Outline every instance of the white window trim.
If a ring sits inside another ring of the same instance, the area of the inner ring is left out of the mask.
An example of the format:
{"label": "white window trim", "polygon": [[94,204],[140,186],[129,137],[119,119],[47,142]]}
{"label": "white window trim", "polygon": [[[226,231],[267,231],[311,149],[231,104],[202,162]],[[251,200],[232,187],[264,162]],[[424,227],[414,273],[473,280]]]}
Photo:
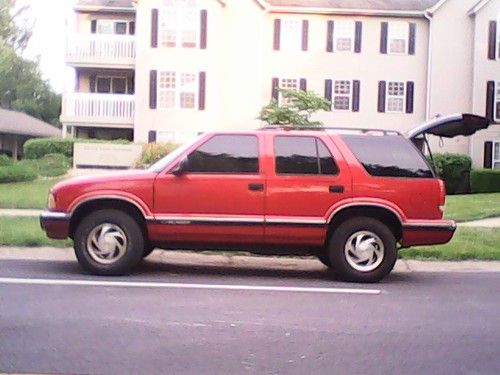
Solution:
{"label": "white window trim", "polygon": [[497,116],[497,106],[499,102],[500,104],[500,81],[496,81],[494,87],[494,92],[493,111],[493,117],[495,122],[500,122],[500,116]]}
{"label": "white window trim", "polygon": [[[500,140],[498,140],[492,142],[492,165],[491,163],[492,169],[495,169],[495,164],[498,163],[500,164],[500,154],[499,152],[498,159],[495,158],[495,149],[497,144],[499,145],[498,147],[500,148]],[[496,168],[496,169],[500,169],[500,168]]]}
{"label": "white window trim", "polygon": [[[158,69],[157,86],[157,108],[161,110],[176,111],[198,111],[199,103],[199,72],[187,71],[182,71],[171,69]],[[195,78],[195,82],[194,84],[195,88],[194,93],[194,103],[193,108],[183,108],[180,106],[181,102],[181,95],[182,91],[180,89],[180,74],[194,74]],[[174,72],[176,79],[176,89],[162,89],[161,86],[161,76],[160,78],[162,72]],[[175,91],[175,107],[162,107],[160,100],[160,93],[163,91]]]}
{"label": "white window trim", "polygon": [[[351,79],[333,79],[332,96],[332,111],[344,112],[351,111],[352,111],[353,105],[353,92],[354,94],[353,87],[353,80]],[[346,81],[350,82],[350,90],[349,94],[335,94],[335,82],[338,81]],[[349,96],[349,108],[345,109],[336,109],[335,106],[335,98],[336,96],[340,96],[342,97]]]}
{"label": "white window trim", "polygon": [[[343,53],[351,53],[354,51],[355,45],[355,21],[347,20],[341,20],[339,21],[335,21],[335,26],[333,32],[333,48],[334,52]],[[350,50],[338,50],[337,47],[337,40],[342,38],[347,38],[348,36],[351,40],[351,46]],[[340,25],[344,24],[344,26],[348,24],[351,24],[351,29],[349,35],[339,35],[338,31],[339,29],[338,27],[340,23]]]}
{"label": "white window trim", "polygon": [[[387,40],[386,48],[387,54],[394,55],[408,55],[409,49],[409,22],[401,21],[393,21],[388,23],[388,27]],[[400,39],[399,37],[395,38],[392,34],[394,33],[393,28],[394,26],[399,24],[400,25],[405,25],[405,32],[406,36],[405,41],[406,39],[405,46],[405,51],[403,52],[392,52],[390,48],[392,39]]]}
{"label": "white window trim", "polygon": [[[198,16],[197,21],[192,29],[188,29],[196,32],[195,43],[195,47],[182,47],[182,32],[187,29],[182,23],[183,18],[184,20],[184,15],[179,16],[179,14],[177,14],[175,25],[175,47],[163,46],[162,33],[162,18],[165,17],[165,11],[170,8],[163,4],[159,11],[159,22],[158,33],[159,47],[163,48],[172,49],[199,49],[200,45],[201,27],[199,18]],[[178,11],[187,10],[185,9],[193,10],[199,14],[202,9],[197,5],[196,7],[174,6],[170,7]]]}
{"label": "white window trim", "polygon": [[[302,51],[302,20],[291,18],[284,18],[281,20],[280,43],[280,50],[289,51],[289,52]],[[286,23],[298,23],[298,28],[297,35],[293,35],[295,34],[286,32]]]}
{"label": "white window trim", "polygon": [[500,11],[497,16],[496,23],[497,24],[496,31],[495,52],[496,60],[500,60]]}
{"label": "white window trim", "polygon": [[[96,76],[95,85],[96,92],[97,94],[106,95],[130,95],[128,94],[129,86],[129,77],[125,76],[111,75],[113,76],[105,75],[98,75]],[[125,79],[125,93],[123,94],[113,93],[113,80],[114,78]],[[101,79],[111,79],[110,88],[111,91],[108,93],[100,93],[97,91],[98,85],[98,80]]]}
{"label": "white window trim", "polygon": [[[405,113],[405,106],[407,95],[406,83],[403,81],[388,81],[386,82],[385,103],[385,111],[386,113],[399,114]],[[399,95],[389,95],[389,83],[403,83],[404,94],[403,96]],[[401,111],[395,111],[389,110],[389,99],[391,98],[402,98],[403,100],[403,107]]]}
{"label": "white window trim", "polygon": [[[285,80],[296,80],[297,82],[297,86],[296,91],[300,90],[300,78],[290,77],[286,77],[288,78],[279,78],[278,88],[284,88],[282,85],[282,81]],[[278,99],[278,105],[281,105],[282,103],[283,97],[282,99],[282,94],[283,93],[279,92]],[[286,89],[288,89],[287,87]]]}
{"label": "white window trim", "polygon": [[[119,19],[108,19],[102,18],[100,19],[96,19],[96,34],[101,35],[125,36],[130,34],[130,22],[133,22],[133,20]],[[99,28],[99,23],[103,23],[101,22],[112,22],[113,24],[113,33],[109,34],[104,33],[100,33],[98,32]],[[115,31],[115,24],[117,23],[125,23],[126,25],[126,30],[125,34],[116,34]]]}

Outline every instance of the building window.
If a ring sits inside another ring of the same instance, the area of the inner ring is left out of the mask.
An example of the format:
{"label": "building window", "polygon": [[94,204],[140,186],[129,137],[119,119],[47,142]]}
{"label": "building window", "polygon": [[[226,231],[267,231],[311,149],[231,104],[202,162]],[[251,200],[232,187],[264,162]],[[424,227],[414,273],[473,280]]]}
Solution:
{"label": "building window", "polygon": [[96,32],[99,34],[113,34],[124,35],[128,33],[129,22],[124,20],[114,20],[98,19],[97,21]]}
{"label": "building window", "polygon": [[391,113],[405,113],[405,103],[406,99],[405,84],[404,82],[387,82],[386,103],[386,112]]}
{"label": "building window", "polygon": [[[300,81],[299,79],[280,79],[279,86],[282,89],[294,90],[298,90],[299,89]],[[291,103],[289,98],[284,98],[282,97],[282,93],[280,92],[278,100],[279,105],[280,104],[287,104]]]}
{"label": "building window", "polygon": [[500,122],[500,81],[497,81],[495,87],[494,107],[494,121],[496,122]]}
{"label": "building window", "polygon": [[171,71],[161,71],[159,75],[158,89],[159,97],[159,108],[166,109],[180,108],[181,109],[193,109],[197,107],[198,87],[198,74],[192,73],[187,73]]}
{"label": "building window", "polygon": [[123,77],[113,77],[98,76],[96,79],[96,93],[113,94],[126,94],[128,91],[128,85],[127,78]]}
{"label": "building window", "polygon": [[494,142],[493,143],[493,158],[492,163],[493,169],[500,169],[500,141],[496,141]]}
{"label": "building window", "polygon": [[198,44],[200,29],[199,10],[196,4],[196,0],[163,0],[163,7],[160,12],[160,45],[163,47],[170,47],[197,48]]}
{"label": "building window", "polygon": [[348,80],[336,80],[334,84],[333,109],[338,110],[350,110],[352,106],[352,81]]}
{"label": "building window", "polygon": [[387,50],[389,54],[404,54],[408,53],[409,28],[409,24],[406,22],[390,22],[388,25],[388,38],[387,40],[388,46]]}
{"label": "building window", "polygon": [[334,51],[339,52],[343,51],[352,52],[354,48],[355,26],[354,21],[335,21],[334,38]]}
{"label": "building window", "polygon": [[290,51],[295,50],[300,50],[302,46],[301,47],[302,35],[302,20],[283,19],[281,22],[281,49]]}

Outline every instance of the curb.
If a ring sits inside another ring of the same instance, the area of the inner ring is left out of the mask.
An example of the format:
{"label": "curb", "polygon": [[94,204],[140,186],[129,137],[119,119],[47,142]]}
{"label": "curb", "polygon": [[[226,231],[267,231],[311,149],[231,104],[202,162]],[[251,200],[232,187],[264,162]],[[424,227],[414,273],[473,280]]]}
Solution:
{"label": "curb", "polygon": [[[304,272],[325,271],[325,266],[313,257],[296,258],[265,256],[231,255],[227,253],[213,254],[183,251],[168,251],[156,250],[146,258],[147,262],[199,267],[263,269],[281,271],[300,271]],[[500,261],[431,261],[407,260],[399,259],[393,271],[402,273],[415,272],[500,272]],[[77,262],[73,250],[69,248],[58,248],[44,247],[34,248],[12,247],[0,247],[0,260],[58,261]]]}

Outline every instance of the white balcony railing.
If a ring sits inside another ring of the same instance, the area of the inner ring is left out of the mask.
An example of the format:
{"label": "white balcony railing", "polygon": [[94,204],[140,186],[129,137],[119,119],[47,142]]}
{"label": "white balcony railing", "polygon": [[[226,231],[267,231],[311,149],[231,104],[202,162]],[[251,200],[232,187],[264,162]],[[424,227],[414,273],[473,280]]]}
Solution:
{"label": "white balcony railing", "polygon": [[107,94],[81,93],[67,93],[63,95],[63,104],[61,120],[67,123],[78,123],[101,124],[132,125],[134,120],[135,106],[135,95]]}
{"label": "white balcony railing", "polygon": [[68,38],[66,53],[66,59],[68,63],[78,64],[109,65],[133,65],[135,61],[136,49],[135,36],[127,35],[101,34],[76,34]]}

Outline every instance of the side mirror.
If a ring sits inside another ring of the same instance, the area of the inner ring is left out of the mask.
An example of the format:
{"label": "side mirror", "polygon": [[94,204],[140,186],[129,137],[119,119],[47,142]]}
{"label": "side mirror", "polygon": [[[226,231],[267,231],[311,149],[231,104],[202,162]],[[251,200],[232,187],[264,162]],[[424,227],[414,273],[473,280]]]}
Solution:
{"label": "side mirror", "polygon": [[183,158],[172,171],[172,174],[176,176],[180,176],[186,172],[186,169],[188,164],[188,160],[187,158]]}

